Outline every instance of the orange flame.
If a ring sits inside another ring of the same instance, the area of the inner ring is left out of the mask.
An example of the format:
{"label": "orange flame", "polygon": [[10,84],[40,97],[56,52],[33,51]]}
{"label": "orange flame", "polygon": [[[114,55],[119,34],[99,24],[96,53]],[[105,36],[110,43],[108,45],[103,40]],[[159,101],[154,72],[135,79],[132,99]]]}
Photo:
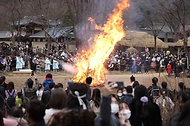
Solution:
{"label": "orange flame", "polygon": [[[125,36],[125,33],[123,27],[124,20],[122,18],[122,13],[127,7],[128,9],[130,5],[128,1],[129,0],[121,0],[121,2],[117,4],[117,7],[113,10],[113,14],[109,15],[109,17],[106,23],[103,27],[96,25],[95,28],[101,31],[99,34],[94,36],[94,44],[93,44],[91,49],[87,51],[83,50],[81,54],[76,63],[76,68],[77,66],[78,71],[77,75],[73,78],[73,81],[78,82],[85,83],[87,77],[91,76],[93,79],[91,86],[97,86],[102,84],[106,81],[105,74],[107,70],[104,66],[105,61],[109,56],[114,48],[115,44]],[[95,21],[91,18],[88,19],[92,22]]]}

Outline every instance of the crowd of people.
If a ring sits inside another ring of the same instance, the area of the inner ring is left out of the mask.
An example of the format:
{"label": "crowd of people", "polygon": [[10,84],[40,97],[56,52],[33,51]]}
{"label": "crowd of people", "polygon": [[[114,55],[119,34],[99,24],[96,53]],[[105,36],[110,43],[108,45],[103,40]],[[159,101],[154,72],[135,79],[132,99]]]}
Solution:
{"label": "crowd of people", "polygon": [[180,73],[182,72],[183,73],[186,71],[184,70],[189,70],[189,65],[188,58],[184,52],[181,52],[177,55],[175,55],[171,53],[168,51],[159,52],[155,52],[151,54],[150,53],[149,51],[146,51],[138,53],[129,52],[125,51],[117,50],[117,51],[110,55],[110,57],[107,63],[108,64],[107,67],[108,70],[116,70],[125,71],[123,70],[131,71],[132,74],[143,73],[147,74],[148,73],[150,69],[154,69],[157,72],[161,72],[165,71],[167,72],[169,77],[173,74],[172,73],[176,76],[174,77],[180,77]]}
{"label": "crowd of people", "polygon": [[[36,126],[163,126],[163,121],[167,112],[171,112],[174,107],[178,106],[179,110],[175,112],[171,115],[170,120],[167,125],[170,126],[189,126],[190,108],[190,89],[186,87],[183,82],[178,82],[179,90],[171,91],[167,86],[167,82],[162,82],[160,88],[158,85],[158,78],[154,77],[152,79],[152,84],[147,88],[138,82],[133,75],[130,78],[130,82],[128,85],[121,87],[113,82],[106,84],[103,92],[99,87],[91,88],[90,85],[93,81],[93,77],[87,77],[85,84],[74,82],[70,80],[66,83],[66,87],[61,83],[55,84],[52,74],[48,73],[45,77],[45,80],[41,83],[39,82],[37,77],[34,75],[27,79],[21,91],[17,91],[14,87],[14,82],[10,82],[6,83],[6,77],[1,75],[0,80],[0,125],[9,126],[29,126],[27,125]],[[176,104],[177,101],[181,104]]]}
{"label": "crowd of people", "polygon": [[[23,45],[23,44],[16,46],[10,45],[12,46],[3,46],[0,57],[0,71],[11,71],[23,69],[31,69],[34,71],[38,70],[47,72],[52,71],[60,71],[65,69],[62,66],[62,62],[66,62],[74,64],[74,59],[77,59],[76,53],[67,51],[65,45],[54,43],[49,50],[47,47],[47,45],[43,48],[36,47],[32,47],[32,45]],[[171,77],[171,75],[175,75],[176,78],[180,77],[180,73],[184,73],[186,69],[189,70],[189,65],[188,58],[184,52],[180,52],[177,56],[173,54],[168,51],[150,53],[148,49],[145,49],[145,51],[139,52],[128,52],[122,49],[118,48],[117,50],[112,52],[112,53],[108,59],[105,63],[106,68],[111,71],[115,70],[122,71],[131,71],[132,74],[143,73],[147,73],[151,70],[149,69],[153,69],[157,72],[161,72],[165,71],[168,73],[168,77]],[[11,53],[2,53],[9,49]]]}

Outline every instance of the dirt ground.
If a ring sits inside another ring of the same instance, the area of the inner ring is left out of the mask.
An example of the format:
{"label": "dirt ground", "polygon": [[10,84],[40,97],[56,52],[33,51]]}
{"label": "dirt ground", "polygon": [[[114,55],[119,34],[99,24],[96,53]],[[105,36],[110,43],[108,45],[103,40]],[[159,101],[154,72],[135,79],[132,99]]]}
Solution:
{"label": "dirt ground", "polygon": [[[152,84],[151,80],[153,77],[157,77],[159,80],[158,85],[160,85],[162,81],[166,81],[168,83],[168,87],[171,89],[178,89],[178,88],[177,84],[182,81],[186,83],[184,84],[188,87],[190,87],[190,78],[188,78],[187,79],[186,74],[181,74],[181,78],[176,78],[173,76],[169,78],[168,79],[167,74],[166,72],[160,73],[154,73],[156,72],[152,70],[147,74],[137,74],[133,75],[139,83],[144,85],[147,87]],[[23,87],[25,82],[30,76],[30,74],[14,74],[11,72],[1,72],[0,75],[4,75],[6,78],[6,83],[13,81],[15,85],[15,87],[19,92],[22,87]],[[107,81],[123,81],[125,85],[125,86],[129,84],[130,84],[130,77],[132,74],[128,71],[121,72],[117,71],[112,71],[108,73],[107,72],[106,77]],[[65,85],[68,80],[72,78],[72,75],[64,71],[60,71],[62,72],[51,72],[52,75],[55,82],[56,83],[62,83],[64,86],[65,88]],[[35,74],[41,84],[43,82],[47,73],[43,72],[37,72]],[[104,87],[98,87],[101,89]]]}

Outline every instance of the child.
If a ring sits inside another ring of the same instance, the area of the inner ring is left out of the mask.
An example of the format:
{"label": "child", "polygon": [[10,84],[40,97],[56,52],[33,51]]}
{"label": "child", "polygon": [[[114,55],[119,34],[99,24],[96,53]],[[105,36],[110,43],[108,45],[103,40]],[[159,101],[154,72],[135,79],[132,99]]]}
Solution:
{"label": "child", "polygon": [[23,96],[21,92],[18,92],[16,99],[16,106],[19,107],[22,105],[23,100]]}
{"label": "child", "polygon": [[37,91],[36,90],[36,95],[39,101],[40,100],[42,99],[42,96],[44,89],[42,85],[43,84],[39,84],[39,87]]}

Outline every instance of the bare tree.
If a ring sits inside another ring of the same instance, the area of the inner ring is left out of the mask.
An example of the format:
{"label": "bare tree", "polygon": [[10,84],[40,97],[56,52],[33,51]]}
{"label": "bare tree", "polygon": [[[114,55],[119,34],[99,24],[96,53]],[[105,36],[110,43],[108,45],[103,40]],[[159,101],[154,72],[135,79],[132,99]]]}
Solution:
{"label": "bare tree", "polygon": [[164,17],[167,24],[169,24],[174,31],[175,42],[178,38],[178,34],[179,32],[182,33],[182,37],[184,40],[184,50],[187,54],[187,40],[188,42],[187,35],[187,26],[189,22],[190,14],[189,16],[190,10],[189,5],[190,7],[190,1],[186,0],[174,0],[168,1],[162,0],[158,0],[158,5],[160,5],[160,10],[162,10],[162,12],[166,14],[162,17]]}
{"label": "bare tree", "polygon": [[[164,25],[162,22],[163,22],[160,14],[159,11],[155,11],[156,9],[156,5],[154,1],[150,0],[146,0],[138,3],[139,9],[141,10],[143,17],[144,15],[143,21],[144,19],[144,23],[143,25],[147,27],[149,27],[153,34],[154,38],[154,49],[156,52],[157,48],[156,43],[156,39],[162,29],[163,29]],[[161,28],[159,25],[157,24],[161,24]]]}

